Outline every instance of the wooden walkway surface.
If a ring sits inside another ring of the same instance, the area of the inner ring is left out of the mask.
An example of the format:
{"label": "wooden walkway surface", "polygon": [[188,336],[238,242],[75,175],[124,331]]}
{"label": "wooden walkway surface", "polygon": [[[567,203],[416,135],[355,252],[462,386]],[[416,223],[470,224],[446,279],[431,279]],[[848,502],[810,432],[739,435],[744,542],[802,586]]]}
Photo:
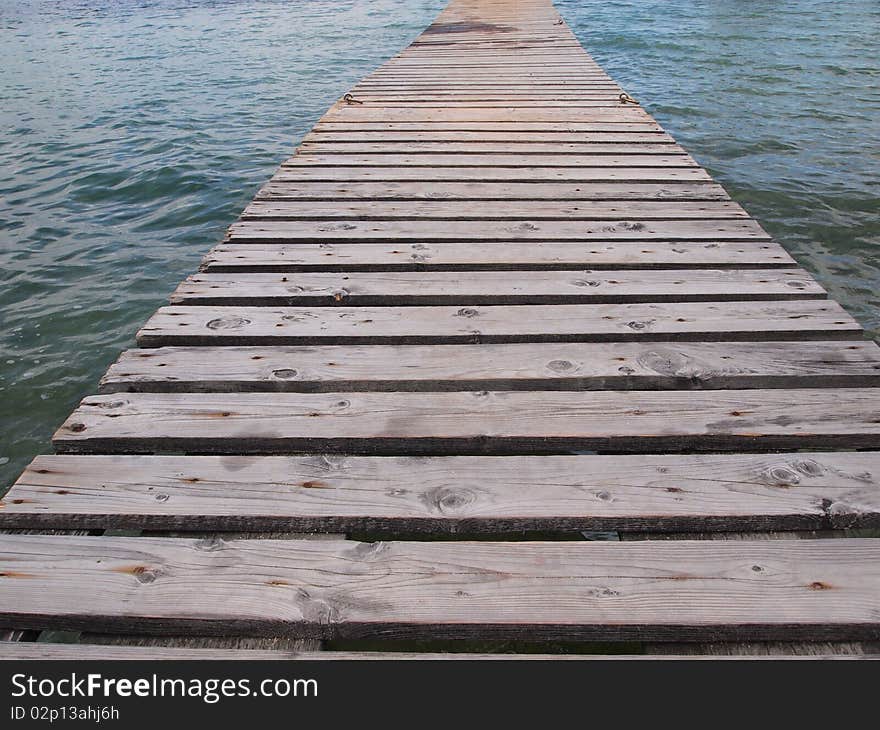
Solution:
{"label": "wooden walkway surface", "polygon": [[[657,653],[867,655],[880,634],[880,510],[880,380],[880,351],[859,326],[638,104],[620,101],[622,89],[586,54],[548,0],[455,0],[411,46],[359,83],[323,117],[211,252],[138,333],[139,349],[124,353],[53,437],[56,455],[36,457],[0,505],[0,621],[11,639],[33,639],[39,630],[81,632],[78,646],[12,640],[0,646],[2,657],[375,656],[317,651],[321,639],[451,641],[627,641]],[[578,541],[581,531],[612,531],[620,540]]]}

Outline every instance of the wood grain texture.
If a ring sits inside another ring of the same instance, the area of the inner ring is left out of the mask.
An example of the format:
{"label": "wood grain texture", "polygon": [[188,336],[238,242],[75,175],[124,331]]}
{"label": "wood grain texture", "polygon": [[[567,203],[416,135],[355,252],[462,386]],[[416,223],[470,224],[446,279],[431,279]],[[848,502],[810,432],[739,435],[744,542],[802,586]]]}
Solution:
{"label": "wood grain texture", "polygon": [[677,154],[674,149],[662,154],[647,155],[635,154],[538,154],[525,157],[517,153],[480,155],[474,154],[442,153],[413,155],[401,154],[319,154],[295,155],[281,164],[292,171],[301,167],[325,166],[332,167],[480,167],[525,168],[540,167],[563,168],[580,168],[642,166],[680,168],[691,168],[697,166],[695,161],[683,151]]}
{"label": "wood grain texture", "polygon": [[216,392],[255,391],[326,392],[337,390],[415,391],[462,390],[724,389],[781,387],[857,387],[880,386],[880,347],[870,342],[811,342],[571,343],[456,345],[404,345],[184,348],[139,349],[124,351],[101,380],[100,392]]}
{"label": "wood grain texture", "polygon": [[875,448],[880,440],[880,389],[790,389],[691,391],[595,391],[581,392],[533,391],[297,393],[122,393],[86,397],[52,437],[56,451],[67,453],[171,452],[216,453],[505,454],[557,453],[574,450],[661,451],[767,448]]}
{"label": "wood grain texture", "polygon": [[780,542],[472,543],[235,540],[231,542],[158,538],[11,536],[0,536],[0,617],[9,626],[123,630],[150,633],[201,633],[290,634],[310,638],[480,638],[544,640],[785,639],[806,638],[821,640],[877,639],[880,632],[880,541],[867,539]]}
{"label": "wood grain texture", "polygon": [[710,530],[733,531],[842,529],[880,526],[880,453],[841,453],[582,456],[444,457],[100,456],[37,456],[0,503],[0,528],[78,527],[88,529],[421,533],[440,535],[583,530],[677,532]]}
{"label": "wood grain texture", "polygon": [[480,306],[452,307],[279,307],[161,307],[137,334],[138,343],[146,348],[167,345],[360,344],[452,344],[506,342],[560,342],[706,340],[753,340],[857,338],[863,329],[837,303],[825,300],[768,302],[670,303],[641,304]]}
{"label": "wood grain texture", "polygon": [[623,133],[664,132],[655,120],[651,119],[640,122],[525,122],[491,121],[457,122],[453,121],[435,122],[342,122],[326,121],[322,119],[312,128],[312,133],[393,132],[407,132],[444,133],[453,132],[476,133],[490,132],[497,135],[510,135],[514,141],[517,135],[527,135],[531,140],[543,134],[564,134],[577,135],[578,139],[588,134],[606,132]]}
{"label": "wood grain texture", "polygon": [[641,158],[642,164],[625,167],[604,166],[582,167],[485,167],[476,164],[468,167],[450,166],[416,166],[400,167],[375,165],[371,166],[305,166],[281,168],[272,178],[272,182],[345,182],[358,181],[423,182],[436,181],[457,182],[470,181],[493,182],[551,182],[566,181],[571,182],[622,181],[667,183],[671,182],[712,181],[706,170],[696,167],[659,167],[649,164],[654,160]]}
{"label": "wood grain texture", "polygon": [[600,107],[573,107],[568,104],[557,106],[511,106],[504,101],[493,107],[467,107],[449,108],[444,103],[415,109],[410,105],[393,106],[372,104],[368,108],[355,105],[335,105],[323,116],[326,121],[346,121],[353,122],[376,121],[388,122],[401,121],[415,121],[424,123],[436,121],[480,122],[488,119],[511,122],[541,122],[552,123],[625,121],[644,122],[650,118],[642,108],[628,106],[624,108],[619,104]]}
{"label": "wood grain texture", "polygon": [[[677,220],[700,219],[707,220],[748,218],[748,214],[738,204],[731,201],[587,201],[567,202],[504,200],[495,202],[491,209],[482,211],[480,221],[529,220],[603,221],[608,220]],[[446,201],[428,200],[406,201],[298,201],[255,200],[246,207],[242,215],[242,219],[273,220],[445,220],[473,220],[483,206],[469,201]]]}
{"label": "wood grain texture", "polygon": [[684,154],[683,150],[675,144],[640,140],[636,143],[615,142],[610,144],[597,142],[581,143],[540,142],[522,143],[514,147],[506,142],[476,142],[412,141],[398,142],[384,140],[376,142],[302,142],[297,150],[297,155],[366,155],[381,154],[385,155],[448,154],[486,155],[509,154],[513,151],[523,156],[540,155],[581,155],[591,156],[603,154],[618,156],[625,155],[661,155]]}
{"label": "wood grain texture", "polygon": [[292,272],[296,271],[505,270],[605,269],[614,268],[638,269],[651,268],[683,269],[703,266],[726,267],[762,267],[795,266],[795,261],[780,245],[770,241],[738,242],[606,242],[584,243],[570,242],[550,243],[537,242],[404,243],[279,243],[257,244],[222,243],[210,251],[203,260],[201,270],[213,272],[258,271]]}
{"label": "wood grain texture", "polygon": [[226,649],[197,649],[178,647],[111,646],[95,644],[56,644],[44,642],[17,642],[1,641],[0,646],[0,661],[124,661],[128,660],[141,661],[167,660],[172,661],[291,661],[374,661],[381,660],[404,661],[470,660],[491,661],[567,661],[602,660],[608,661],[707,660],[753,659],[880,660],[880,654],[833,654],[826,650],[803,656],[746,655],[732,656],[694,656],[686,653],[679,656],[667,654],[650,655],[630,654],[523,654],[501,653],[480,654],[463,652],[423,653],[392,651],[359,652]]}
{"label": "wood grain texture", "polygon": [[675,271],[657,270],[635,271],[533,271],[516,274],[509,272],[368,272],[346,273],[304,272],[283,274],[271,273],[199,273],[185,279],[170,297],[171,304],[191,305],[292,306],[385,306],[480,304],[552,304],[815,299],[827,297],[825,290],[803,269],[754,269],[736,270],[691,269]]}
{"label": "wood grain texture", "polygon": [[536,145],[557,147],[561,145],[574,144],[588,151],[593,144],[609,145],[614,144],[668,143],[673,141],[669,135],[658,130],[628,131],[609,131],[565,132],[511,131],[401,130],[394,129],[358,130],[315,128],[304,137],[304,143],[345,144],[377,143],[474,144],[488,143],[505,145],[508,152],[520,149],[531,149]]}
{"label": "wood grain texture", "polygon": [[345,183],[297,182],[268,182],[257,194],[257,200],[324,201],[372,200],[469,200],[528,200],[557,201],[555,205],[562,205],[561,201],[577,200],[727,200],[727,194],[715,183],[691,183],[683,182],[667,184],[648,183],[533,183],[524,181],[503,183],[462,182],[405,183],[352,181]]}
{"label": "wood grain texture", "polygon": [[261,221],[239,221],[230,226],[228,236],[230,241],[265,243],[291,241],[322,242],[343,241],[462,241],[641,241],[731,241],[770,240],[765,231],[752,219],[683,220],[629,219],[621,218],[603,221],[536,220],[532,219],[492,221],[476,217],[471,219],[435,221],[427,220],[356,220],[334,221],[309,220]]}
{"label": "wood grain texture", "polygon": [[[335,103],[205,261],[138,334],[142,350],[126,352],[102,380],[102,395],[87,397],[54,435],[58,456],[39,456],[0,503],[0,531],[162,531],[161,538],[0,534],[0,624],[16,630],[85,630],[84,641],[150,645],[99,647],[101,655],[178,657],[199,650],[204,635],[223,637],[202,656],[238,658],[232,649],[283,649],[250,657],[329,658],[313,651],[321,638],[676,642],[686,655],[697,641],[763,648],[760,642],[809,640],[805,653],[843,652],[880,637],[880,540],[744,540],[743,536],[821,535],[880,525],[880,347],[861,339],[861,328],[780,248],[638,104],[620,103],[621,89],[581,47],[548,0],[454,0],[413,44]],[[596,530],[677,538],[636,542],[355,542],[334,534],[340,531],[447,537],[473,532],[486,538],[544,531]],[[96,655],[96,647],[0,646],[0,657]],[[727,541],[679,539],[724,534]]]}

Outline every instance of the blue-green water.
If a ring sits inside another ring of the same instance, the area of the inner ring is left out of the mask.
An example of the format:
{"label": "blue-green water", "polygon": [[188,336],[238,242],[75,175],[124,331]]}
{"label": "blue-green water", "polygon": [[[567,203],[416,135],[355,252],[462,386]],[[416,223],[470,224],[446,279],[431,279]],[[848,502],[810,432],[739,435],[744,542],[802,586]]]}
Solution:
{"label": "blue-green water", "polygon": [[[1,0],[0,5],[0,445],[0,487],[14,478],[33,455],[48,448],[49,435],[83,395],[94,391],[98,378],[143,322],[207,250],[323,111],[359,78],[409,42],[440,10],[443,0],[179,1]],[[560,0],[560,11],[595,57],[875,334],[880,328],[880,204],[876,182],[880,179],[880,7],[877,2],[641,0],[629,2]]]}

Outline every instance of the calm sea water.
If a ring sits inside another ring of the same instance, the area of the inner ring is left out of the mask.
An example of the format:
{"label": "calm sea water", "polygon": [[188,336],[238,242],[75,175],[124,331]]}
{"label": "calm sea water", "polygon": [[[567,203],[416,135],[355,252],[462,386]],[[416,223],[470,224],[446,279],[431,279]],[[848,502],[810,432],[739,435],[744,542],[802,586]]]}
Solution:
{"label": "calm sea water", "polygon": [[[39,451],[47,451],[50,433],[97,380],[120,350],[133,344],[133,333],[199,259],[324,110],[364,74],[408,43],[442,8],[442,0],[179,1],[5,0],[0,5],[0,420],[0,491]],[[629,2],[560,0],[559,9],[594,56],[712,172],[739,201],[875,333],[880,331],[880,206],[877,183],[880,178],[880,47],[880,7],[877,2],[640,0]]]}

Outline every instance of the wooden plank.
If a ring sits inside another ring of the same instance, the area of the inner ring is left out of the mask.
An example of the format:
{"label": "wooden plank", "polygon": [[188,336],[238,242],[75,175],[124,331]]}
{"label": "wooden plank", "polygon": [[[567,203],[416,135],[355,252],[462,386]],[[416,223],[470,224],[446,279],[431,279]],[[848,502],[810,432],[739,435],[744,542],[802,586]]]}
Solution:
{"label": "wooden plank", "polygon": [[810,530],[880,527],[880,453],[835,453],[598,456],[451,457],[37,456],[0,503],[0,526],[7,528],[75,527],[93,529],[421,533],[440,535],[507,533],[521,531],[579,531]]}
{"label": "wooden plank", "polygon": [[700,181],[710,182],[711,178],[704,169],[696,167],[653,167],[647,164],[642,166],[624,167],[478,167],[435,167],[390,167],[376,166],[370,167],[304,166],[281,168],[272,178],[272,182],[291,182],[300,183],[308,181],[342,182],[371,181],[423,182],[428,181],[463,182],[471,181],[494,182],[557,182],[561,181],[576,182],[622,181],[662,183]]}
{"label": "wooden plank", "polygon": [[513,220],[576,221],[662,220],[711,220],[748,218],[748,214],[738,203],[731,201],[685,201],[653,200],[599,201],[499,200],[480,216],[480,210],[488,207],[466,201],[432,200],[404,201],[302,201],[254,200],[244,209],[242,220],[357,220],[361,221],[384,220],[435,220],[502,221]]}
{"label": "wooden plank", "polygon": [[353,181],[333,183],[311,182],[274,182],[270,181],[257,194],[259,200],[524,200],[556,201],[558,206],[568,200],[728,200],[726,192],[718,184],[702,182],[642,183],[586,183],[476,182],[432,182],[428,183],[372,182]]}
{"label": "wooden plank", "polygon": [[597,243],[592,244],[531,242],[475,243],[359,243],[285,244],[223,243],[212,249],[203,261],[202,269],[208,271],[274,271],[285,272],[319,270],[327,271],[460,270],[516,270],[520,269],[543,270],[582,268],[602,269],[615,268],[667,268],[678,269],[705,266],[765,267],[794,266],[795,262],[780,245],[767,241],[743,242],[710,242]]}
{"label": "wooden plank", "polygon": [[450,54],[434,53],[426,53],[407,56],[401,55],[385,64],[382,71],[376,74],[421,73],[436,78],[447,70],[460,72],[483,72],[490,75],[497,71],[503,74],[512,73],[530,73],[532,68],[541,67],[543,73],[569,74],[573,76],[599,75],[605,72],[582,52],[575,49],[568,53],[555,52],[539,49],[518,49],[515,57],[502,55],[498,49],[485,49],[480,52],[467,53],[460,49]]}
{"label": "wooden plank", "polygon": [[446,272],[301,272],[285,274],[267,273],[201,273],[190,276],[180,284],[170,298],[171,304],[254,306],[385,306],[480,304],[549,304],[774,300],[826,298],[826,292],[804,269],[691,269],[685,270],[535,271],[514,275],[510,272],[476,271]]}
{"label": "wooden plank", "polygon": [[660,132],[664,131],[654,119],[640,122],[565,122],[561,123],[533,122],[476,121],[472,122],[433,122],[429,123],[415,122],[339,122],[319,120],[313,128],[311,133],[370,132],[483,132],[519,134],[568,134],[585,135],[593,133],[617,133]]}
{"label": "wooden plank", "polygon": [[260,221],[241,220],[229,227],[229,241],[268,243],[290,241],[314,242],[345,241],[459,241],[463,242],[528,240],[533,241],[695,241],[702,240],[719,241],[770,240],[765,231],[753,219],[693,219],[672,221],[652,219],[630,220],[623,217],[601,221],[582,221],[525,219],[496,221],[477,218],[438,222],[429,220],[376,220],[314,221],[310,220]]}
{"label": "wooden plank", "polygon": [[398,344],[438,344],[512,342],[584,342],[642,340],[757,340],[854,338],[862,334],[861,326],[834,301],[806,300],[800,301],[760,302],[593,305],[550,305],[439,307],[268,308],[264,307],[161,307],[138,332],[138,343],[146,348],[167,345]]}
{"label": "wooden plank", "polygon": [[96,537],[51,537],[20,535],[0,537],[0,616],[10,625],[164,633],[225,634],[231,626],[248,635],[289,634],[312,638],[384,638],[575,640],[734,640],[753,639],[872,640],[880,634],[880,541],[867,539],[780,542],[550,543],[473,543],[237,540],[228,542],[154,538]]}
{"label": "wooden plank", "polygon": [[518,153],[477,155],[460,153],[406,154],[321,154],[295,155],[281,165],[290,169],[314,166],[345,167],[472,167],[489,168],[493,167],[516,168],[550,167],[555,168],[650,166],[655,167],[690,168],[698,166],[687,153],[675,153],[674,148],[668,152],[648,155],[636,154],[536,154],[525,157]]}
{"label": "wooden plank", "polygon": [[557,453],[576,450],[653,451],[735,449],[875,448],[880,441],[880,389],[783,389],[692,391],[536,391],[293,393],[131,393],[88,396],[52,437],[58,453],[146,453],[155,452],[240,453],[460,454]]}
{"label": "wooden plank", "polygon": [[303,139],[304,143],[318,142],[339,144],[388,142],[451,143],[469,144],[480,143],[506,144],[508,151],[519,149],[521,145],[527,149],[537,145],[579,145],[589,151],[589,145],[629,144],[633,145],[645,143],[656,144],[672,142],[672,138],[660,131],[599,131],[575,133],[558,131],[544,132],[516,132],[444,130],[433,131],[417,130],[388,130],[380,129],[368,130],[326,129],[320,128],[308,133]]}
{"label": "wooden plank", "polygon": [[388,73],[409,72],[422,72],[437,77],[446,69],[462,69],[491,73],[496,69],[503,73],[510,71],[528,71],[536,66],[540,66],[547,72],[569,73],[573,75],[581,74],[602,73],[600,67],[587,57],[582,50],[573,47],[567,52],[562,50],[518,48],[515,56],[501,53],[499,49],[475,49],[470,52],[460,49],[445,53],[441,52],[403,53],[383,66]]}
{"label": "wooden plank", "polygon": [[424,110],[434,115],[439,108],[452,115],[453,111],[481,114],[488,110],[501,110],[505,112],[514,107],[520,111],[535,110],[539,112],[564,110],[567,115],[598,110],[610,110],[615,112],[622,106],[616,95],[608,94],[605,99],[584,99],[579,97],[571,99],[551,98],[523,98],[509,99],[495,98],[482,100],[478,97],[470,100],[448,100],[444,98],[428,98],[421,100],[400,98],[394,99],[374,99],[370,101],[363,101],[363,109],[368,109],[375,114],[380,109],[382,114],[388,113],[392,115],[402,110],[406,111],[408,116],[418,117],[418,112]]}
{"label": "wooden plank", "polygon": [[[439,73],[419,68],[400,68],[374,72],[365,78],[363,82],[406,83],[414,83],[423,82],[434,83],[441,79],[444,83],[452,84],[481,82],[485,79],[477,75],[483,72],[490,72],[489,76],[495,83],[516,84],[530,84],[534,82],[548,82],[555,83],[566,82],[574,84],[615,83],[606,73],[583,68],[573,70],[568,66],[548,65],[545,71],[537,71],[531,68],[519,68],[510,67],[499,70],[490,70],[488,66],[481,64],[482,69],[446,65]],[[355,86],[352,91],[357,91],[359,87]]]}
{"label": "wooden plank", "polygon": [[604,143],[597,142],[577,143],[545,142],[520,143],[513,149],[511,144],[504,142],[403,142],[382,141],[355,143],[323,142],[303,142],[297,149],[297,155],[376,155],[405,155],[410,156],[419,154],[494,155],[515,153],[519,155],[609,155],[666,155],[684,153],[677,145],[664,142],[658,143],[642,141],[635,143],[620,142]]}
{"label": "wooden plank", "polygon": [[409,121],[479,122],[491,119],[500,122],[582,122],[623,121],[644,122],[651,117],[639,107],[617,105],[602,107],[574,107],[567,105],[553,107],[539,106],[532,108],[504,105],[489,109],[477,107],[449,109],[445,105],[420,108],[405,106],[396,107],[372,105],[366,110],[364,105],[345,105],[333,106],[323,118],[327,121],[380,121],[384,122]]}
{"label": "wooden plank", "polygon": [[421,119],[419,112],[425,111],[430,117],[436,117],[440,108],[447,114],[463,113],[469,116],[479,115],[482,119],[487,112],[500,110],[506,113],[509,109],[514,108],[523,113],[530,110],[540,113],[564,111],[566,115],[597,111],[608,111],[617,113],[621,106],[616,97],[610,95],[606,100],[595,100],[587,99],[578,101],[561,99],[495,99],[464,101],[456,101],[439,98],[421,101],[401,99],[366,102],[358,109],[369,109],[369,114],[365,111],[360,114],[374,119],[386,114],[393,118],[404,111],[406,119]]}
{"label": "wooden plank", "polygon": [[579,83],[561,83],[557,81],[482,83],[455,82],[445,83],[427,80],[374,81],[358,84],[350,93],[361,101],[384,100],[388,98],[405,99],[437,99],[458,97],[463,94],[466,98],[484,99],[499,98],[516,100],[522,98],[605,99],[611,98],[619,103],[619,94],[623,92],[617,84],[606,80],[583,81]]}
{"label": "wooden plank", "polygon": [[280,347],[168,348],[125,350],[101,380],[100,392],[174,392],[289,391],[293,392],[482,390],[709,389],[785,387],[857,387],[880,386],[880,349],[872,342],[809,341],[805,342],[686,343],[637,343],[450,345]]}
{"label": "wooden plank", "polygon": [[99,644],[56,644],[44,642],[0,642],[0,661],[126,661],[159,661],[164,660],[181,661],[322,661],[439,661],[475,661],[634,661],[722,659],[773,660],[785,659],[846,660],[880,660],[880,654],[843,654],[829,653],[826,644],[819,645],[826,650],[802,656],[746,655],[733,656],[653,655],[631,654],[528,654],[451,652],[424,653],[395,651],[352,652],[336,651],[309,651],[238,649],[197,649],[169,646],[111,646]]}
{"label": "wooden plank", "polygon": [[[645,651],[652,654],[699,655],[717,656],[746,655],[752,656],[769,655],[779,656],[828,654],[841,655],[860,655],[876,651],[876,647],[862,642],[721,642],[703,643],[667,642],[642,644]],[[620,540],[650,540],[683,539],[714,540],[718,539],[747,541],[768,540],[837,539],[842,536],[842,531],[829,530],[815,531],[776,531],[764,532],[747,531],[735,532],[646,533],[642,532],[620,532]]]}

